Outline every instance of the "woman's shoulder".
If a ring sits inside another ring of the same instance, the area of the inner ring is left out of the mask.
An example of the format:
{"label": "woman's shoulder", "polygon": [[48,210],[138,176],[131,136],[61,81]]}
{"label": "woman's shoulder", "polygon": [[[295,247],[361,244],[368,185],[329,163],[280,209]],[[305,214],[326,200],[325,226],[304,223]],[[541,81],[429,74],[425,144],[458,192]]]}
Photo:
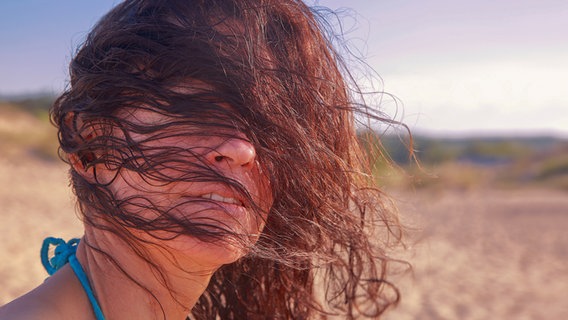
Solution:
{"label": "woman's shoulder", "polygon": [[68,266],[65,266],[55,274],[33,290],[5,305],[0,308],[0,320],[16,320],[25,319],[30,320],[39,319],[43,320],[58,319],[78,319],[75,315],[82,311],[84,302],[79,283],[79,290],[77,293],[77,282]]}
{"label": "woman's shoulder", "polygon": [[26,294],[1,307],[0,308],[0,320],[12,320],[27,319],[31,320],[38,319],[60,319],[62,318],[58,311],[57,306],[52,304],[52,298],[48,295],[45,294],[40,286]]}

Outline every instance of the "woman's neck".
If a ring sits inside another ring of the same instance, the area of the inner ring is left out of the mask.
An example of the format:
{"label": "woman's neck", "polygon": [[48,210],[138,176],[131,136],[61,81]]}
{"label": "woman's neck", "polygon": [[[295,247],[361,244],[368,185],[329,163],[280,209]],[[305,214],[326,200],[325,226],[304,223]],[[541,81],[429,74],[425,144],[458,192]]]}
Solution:
{"label": "woman's neck", "polygon": [[155,246],[145,248],[152,265],[133,250],[126,242],[109,232],[89,232],[87,227],[86,237],[80,242],[77,252],[77,257],[89,279],[93,290],[106,319],[184,319],[206,288],[212,275],[215,270],[197,272],[195,268],[184,263],[182,269],[179,261],[172,261],[173,257],[163,248]]}

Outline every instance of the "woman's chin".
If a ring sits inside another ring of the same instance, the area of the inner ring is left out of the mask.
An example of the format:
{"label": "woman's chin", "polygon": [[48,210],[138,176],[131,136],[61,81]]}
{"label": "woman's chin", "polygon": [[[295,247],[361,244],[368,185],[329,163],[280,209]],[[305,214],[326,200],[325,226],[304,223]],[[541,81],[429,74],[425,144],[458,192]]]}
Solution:
{"label": "woman's chin", "polygon": [[205,239],[201,240],[189,235],[185,235],[169,241],[168,246],[173,252],[176,258],[184,257],[193,263],[203,267],[212,268],[217,268],[223,265],[232,263],[236,261],[247,254],[258,238],[258,236],[249,236],[245,238],[232,235],[223,236],[219,239],[213,239],[209,241]]}
{"label": "woman's chin", "polygon": [[[180,229],[176,231],[153,231],[149,233],[138,229],[131,230],[136,236],[143,239],[145,243],[152,243],[151,247],[160,247],[167,251],[167,255],[174,259],[183,268],[189,271],[193,266],[205,270],[214,270],[223,265],[233,263],[248,253],[257,241],[265,223],[261,218],[257,218],[252,212],[243,210],[239,206],[231,211],[207,209],[198,211],[200,214],[193,213],[190,217],[192,224],[200,225],[204,232],[210,232],[211,236],[200,237],[196,235],[184,232]],[[183,216],[183,212],[179,212],[179,216]]]}

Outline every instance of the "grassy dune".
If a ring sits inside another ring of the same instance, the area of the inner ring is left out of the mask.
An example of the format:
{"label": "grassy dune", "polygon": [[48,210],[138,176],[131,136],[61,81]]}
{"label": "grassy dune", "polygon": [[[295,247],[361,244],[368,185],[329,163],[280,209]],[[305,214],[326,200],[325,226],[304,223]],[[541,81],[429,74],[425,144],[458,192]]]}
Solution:
{"label": "grassy dune", "polygon": [[56,130],[49,122],[46,109],[32,110],[23,109],[21,105],[9,102],[0,101],[0,157],[5,159],[9,158],[26,157],[47,160],[55,160],[57,157],[57,145]]}
{"label": "grassy dune", "polygon": [[[563,183],[565,176],[562,152],[549,157],[524,154],[525,162],[490,165],[480,164],[457,159],[424,161],[424,168],[405,167],[404,171],[386,167],[377,168],[377,179],[397,201],[402,215],[408,224],[415,227],[410,249],[400,255],[414,265],[414,273],[397,276],[396,281],[402,291],[403,299],[399,307],[388,313],[385,319],[560,319],[568,316],[568,305],[564,301],[568,288],[568,195]],[[40,242],[47,236],[69,238],[81,235],[81,224],[76,216],[65,168],[56,157],[55,133],[43,113],[22,109],[15,105],[4,103],[0,105],[0,259],[0,304],[6,303],[41,283],[46,276],[39,259]]]}

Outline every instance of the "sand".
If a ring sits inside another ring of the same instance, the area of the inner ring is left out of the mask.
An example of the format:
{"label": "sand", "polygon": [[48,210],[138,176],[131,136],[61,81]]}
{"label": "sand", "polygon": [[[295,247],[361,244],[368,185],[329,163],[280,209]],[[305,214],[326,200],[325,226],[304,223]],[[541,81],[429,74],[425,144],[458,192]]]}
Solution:
{"label": "sand", "polygon": [[565,298],[568,291],[568,192],[522,188],[517,190],[485,190],[405,193],[397,196],[403,201],[399,204],[407,218],[412,217],[415,223],[422,225],[421,239],[407,255],[414,266],[414,275],[399,282],[404,298],[398,308],[387,314],[386,319],[568,319],[568,305]]}
{"label": "sand", "polygon": [[43,239],[48,236],[67,238],[81,236],[82,225],[76,216],[71,193],[67,185],[66,169],[63,165],[24,158],[18,161],[4,159],[0,157],[0,206],[1,210],[0,219],[0,305],[5,303],[28,291],[42,282],[47,275],[40,262],[40,250]]}
{"label": "sand", "polygon": [[[504,190],[478,189],[467,191],[445,190],[404,192],[396,194],[404,218],[423,229],[417,235],[420,239],[405,256],[414,265],[414,273],[395,279],[403,294],[401,305],[384,315],[387,319],[567,319],[568,305],[565,301],[568,288],[568,192],[534,189]],[[57,162],[40,160],[22,154],[0,157],[0,268],[0,304],[4,304],[41,283],[47,275],[40,264],[39,253],[42,240],[47,236],[67,238],[81,236],[81,224],[76,216],[72,196],[69,190],[65,166]]]}

